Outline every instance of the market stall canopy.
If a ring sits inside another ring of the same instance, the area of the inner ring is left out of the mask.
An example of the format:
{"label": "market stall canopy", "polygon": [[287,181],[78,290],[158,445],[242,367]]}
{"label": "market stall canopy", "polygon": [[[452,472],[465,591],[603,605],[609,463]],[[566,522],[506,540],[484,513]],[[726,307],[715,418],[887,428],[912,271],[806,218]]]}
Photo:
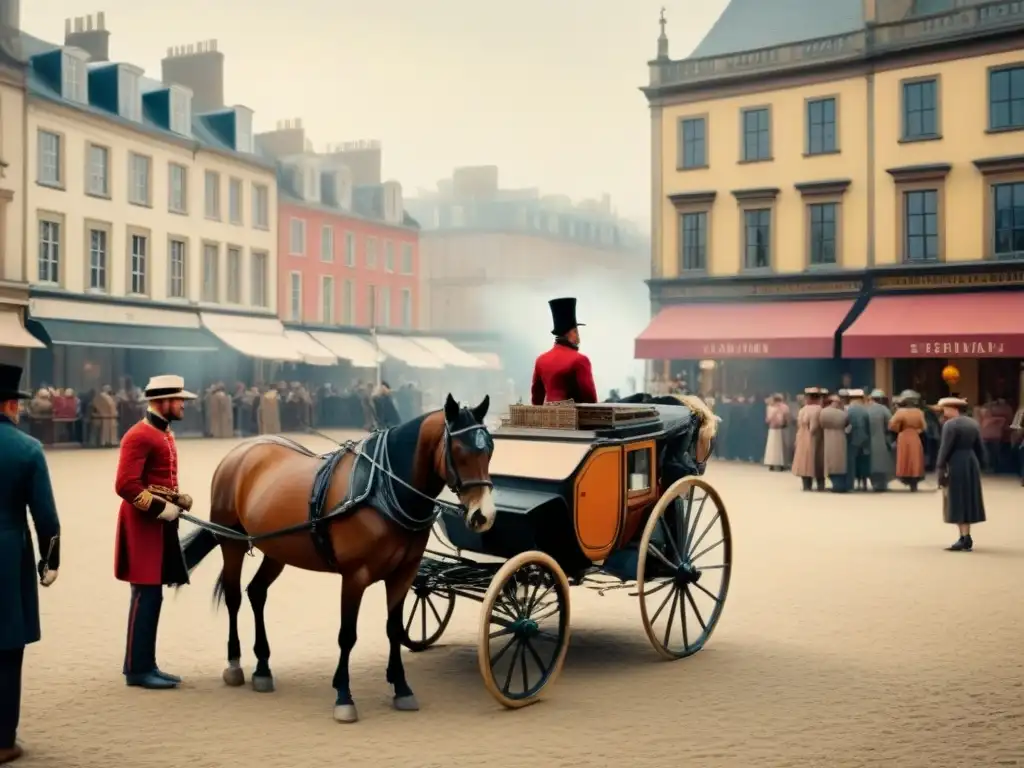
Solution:
{"label": "market stall canopy", "polygon": [[337,364],[338,360],[337,356],[332,353],[314,339],[306,332],[290,330],[286,330],[285,335],[302,357],[304,362],[310,365],[323,366],[332,366]]}
{"label": "market stall canopy", "polygon": [[304,362],[303,356],[287,336],[283,324],[275,317],[259,317],[201,312],[202,324],[228,346],[248,357],[279,362]]}
{"label": "market stall canopy", "polygon": [[780,359],[825,359],[834,357],[836,333],[853,306],[853,300],[766,301],[739,303],[700,303],[670,306],[661,310],[635,341],[635,358],[642,359],[694,360],[701,359],[746,359],[757,358]]}
{"label": "market stall canopy", "polygon": [[215,338],[203,328],[197,314],[191,311],[146,307],[130,304],[116,304],[43,298],[31,298],[29,308],[29,316],[41,324],[52,344],[62,346],[85,346],[106,348],[180,352],[216,352],[220,349]]}
{"label": "market stall canopy", "polygon": [[503,365],[500,357],[497,353],[489,352],[474,352],[473,355],[482,361],[489,370],[503,370]]}
{"label": "market stall canopy", "polygon": [[996,291],[953,294],[922,294],[872,297],[860,315],[842,335],[842,352],[844,357],[853,359],[872,358],[941,358],[960,357],[1019,358],[1024,356],[1024,291],[1005,292]]}
{"label": "market stall canopy", "polygon": [[446,367],[445,363],[425,348],[409,338],[384,334],[377,334],[377,342],[380,350],[389,357],[394,358],[414,368],[439,370]]}
{"label": "market stall canopy", "polygon": [[370,340],[365,337],[353,334],[321,331],[313,331],[309,333],[313,339],[325,347],[340,359],[347,360],[353,367],[362,368],[374,368],[386,359],[385,355],[377,351]]}
{"label": "market stall canopy", "polygon": [[455,367],[475,369],[483,369],[487,367],[480,359],[464,351],[444,338],[434,337],[416,337],[414,341],[447,365]]}
{"label": "market stall canopy", "polygon": [[23,323],[21,306],[14,306],[0,305],[0,346],[28,349],[37,348],[45,348],[46,345],[26,330]]}

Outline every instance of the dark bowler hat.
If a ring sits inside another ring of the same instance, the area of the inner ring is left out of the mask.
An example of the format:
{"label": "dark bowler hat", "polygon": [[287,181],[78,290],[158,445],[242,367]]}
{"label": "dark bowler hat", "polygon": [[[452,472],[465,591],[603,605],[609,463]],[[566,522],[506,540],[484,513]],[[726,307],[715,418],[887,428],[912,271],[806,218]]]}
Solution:
{"label": "dark bowler hat", "polygon": [[586,325],[576,321],[576,309],[577,299],[567,297],[553,299],[549,301],[553,322],[552,334],[556,336],[562,336],[577,327]]}
{"label": "dark bowler hat", "polygon": [[22,367],[4,364],[0,364],[0,401],[4,401],[20,399],[31,399],[32,395],[27,392],[19,390],[19,386],[22,375]]}

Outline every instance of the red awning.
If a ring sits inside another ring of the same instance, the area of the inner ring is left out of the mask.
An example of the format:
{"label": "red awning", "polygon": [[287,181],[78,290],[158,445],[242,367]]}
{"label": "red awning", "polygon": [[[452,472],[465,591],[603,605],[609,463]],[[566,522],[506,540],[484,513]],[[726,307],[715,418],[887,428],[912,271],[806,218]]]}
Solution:
{"label": "red awning", "polygon": [[726,304],[692,304],[667,307],[660,312],[635,342],[635,357],[642,359],[675,359],[680,360],[738,358],[758,358],[821,359],[834,357],[834,335],[852,307],[853,300],[757,302]]}
{"label": "red awning", "polygon": [[955,294],[927,294],[873,297],[854,323],[842,334],[842,353],[845,358],[875,358],[1024,357],[1024,292],[982,292]]}

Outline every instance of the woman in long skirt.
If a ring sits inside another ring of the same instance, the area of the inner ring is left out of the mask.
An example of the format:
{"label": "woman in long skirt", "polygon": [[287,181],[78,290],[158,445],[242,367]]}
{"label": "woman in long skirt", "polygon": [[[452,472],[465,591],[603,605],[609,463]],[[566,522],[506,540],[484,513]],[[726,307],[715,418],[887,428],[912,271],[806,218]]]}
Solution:
{"label": "woman in long skirt", "polygon": [[979,425],[975,420],[965,415],[968,403],[963,399],[951,397],[941,399],[938,404],[945,419],[942,429],[936,468],[940,486],[943,490],[944,522],[958,526],[959,538],[948,550],[970,552],[973,548],[971,526],[986,521],[981,482],[981,468],[984,463],[984,452]]}
{"label": "woman in long skirt", "polygon": [[768,428],[763,463],[772,471],[783,471],[786,463],[784,436],[788,423],[789,410],[783,399],[781,394],[775,394],[768,398],[765,421]]}
{"label": "woman in long skirt", "polygon": [[906,390],[900,395],[899,406],[889,422],[889,430],[897,435],[896,448],[896,463],[895,476],[913,492],[918,491],[918,485],[925,475],[925,465],[923,444],[921,434],[926,428],[924,412],[918,407],[920,395],[912,390]]}

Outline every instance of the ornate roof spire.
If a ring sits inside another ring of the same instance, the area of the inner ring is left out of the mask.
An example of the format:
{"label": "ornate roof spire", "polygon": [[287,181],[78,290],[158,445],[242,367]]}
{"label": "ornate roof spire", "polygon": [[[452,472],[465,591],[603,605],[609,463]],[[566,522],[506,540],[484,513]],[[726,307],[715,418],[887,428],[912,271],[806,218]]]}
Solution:
{"label": "ornate roof spire", "polygon": [[657,60],[669,60],[668,40],[666,32],[667,19],[666,16],[666,9],[663,5],[661,9],[659,18],[660,34],[658,38],[657,56]]}

